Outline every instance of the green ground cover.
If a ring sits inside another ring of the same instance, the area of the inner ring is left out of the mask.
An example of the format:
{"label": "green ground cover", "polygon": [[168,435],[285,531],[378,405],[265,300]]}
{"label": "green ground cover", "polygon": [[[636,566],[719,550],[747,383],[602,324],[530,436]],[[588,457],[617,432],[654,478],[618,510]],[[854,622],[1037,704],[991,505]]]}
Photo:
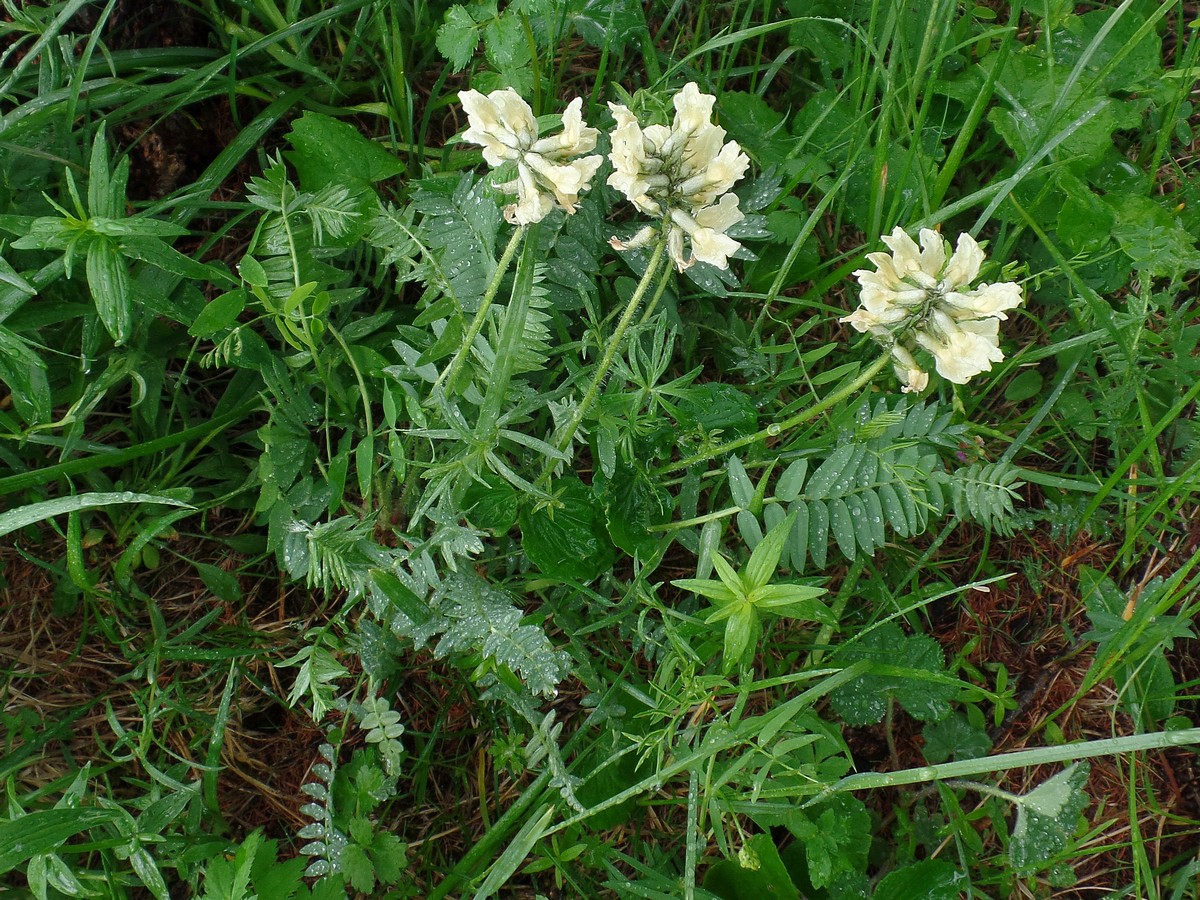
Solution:
{"label": "green ground cover", "polygon": [[535,0],[448,2],[377,0],[4,0],[0,21],[0,736],[0,885],[18,897],[408,897],[873,898],[1200,897],[1200,645],[1194,632],[1200,557],[1200,356],[1195,7],[1184,2],[915,4],[896,0]]}

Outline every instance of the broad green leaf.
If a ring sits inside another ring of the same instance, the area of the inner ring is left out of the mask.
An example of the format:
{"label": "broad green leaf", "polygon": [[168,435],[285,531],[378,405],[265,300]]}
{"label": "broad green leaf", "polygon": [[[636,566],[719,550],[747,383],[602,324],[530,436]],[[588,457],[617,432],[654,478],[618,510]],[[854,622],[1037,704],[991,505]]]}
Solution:
{"label": "broad green leaf", "polygon": [[242,289],[236,289],[218,296],[207,304],[188,329],[188,333],[194,337],[209,338],[234,325],[246,304],[246,292]]}
{"label": "broad green leaf", "polygon": [[629,555],[645,560],[652,555],[663,537],[663,533],[649,530],[668,521],[672,504],[671,496],[646,475],[627,466],[617,465],[610,480],[598,476],[595,483],[600,486],[608,532],[614,544]]}
{"label": "broad green leaf", "polygon": [[1020,872],[1035,870],[1065,849],[1076,832],[1080,816],[1091,800],[1084,790],[1090,771],[1087,762],[1076,762],[1017,801],[1017,819],[1009,843],[1009,855],[1014,868]]}
{"label": "broad green leaf", "polygon": [[904,670],[893,674],[870,673],[831,692],[831,703],[847,724],[855,726],[875,724],[882,720],[890,697],[917,719],[929,722],[938,721],[950,713],[949,701],[959,692],[954,684],[943,680],[922,677],[926,674],[945,676],[944,658],[940,646],[931,638],[922,634],[906,636],[897,623],[889,622],[875,628],[837,653],[836,657],[843,665],[862,660],[879,667],[894,667]]}
{"label": "broad green leaf", "polygon": [[958,883],[966,877],[957,867],[941,859],[927,859],[910,864],[891,872],[878,883],[874,895],[877,900],[957,900],[962,894]]}
{"label": "broad green leaf", "polygon": [[647,28],[643,4],[637,0],[586,0],[582,8],[572,18],[572,23],[582,39],[596,48],[619,48],[639,37]]}
{"label": "broad green leaf", "polygon": [[937,764],[956,759],[969,759],[982,757],[991,751],[992,743],[983,725],[973,725],[963,713],[956,712],[941,721],[927,724],[923,730],[924,742],[922,752],[928,762]]}
{"label": "broad green leaf", "polygon": [[463,508],[469,521],[479,528],[488,530],[498,534],[505,534],[516,524],[518,517],[518,498],[515,488],[506,481],[490,474],[484,476],[484,483],[474,482],[467,490],[463,499]]}
{"label": "broad green leaf", "polygon": [[295,151],[285,154],[295,167],[305,190],[316,191],[332,185],[363,186],[390,178],[403,172],[405,167],[402,161],[376,142],[366,137],[353,125],[319,113],[309,111],[293,122],[287,139]]}
{"label": "broad green leaf", "polygon": [[569,581],[589,582],[611,567],[615,557],[614,549],[606,530],[602,514],[587,487],[575,477],[567,477],[559,480],[556,495],[559,506],[523,510],[519,517],[522,533],[522,546],[532,562],[548,577]]}
{"label": "broad green leaf", "polygon": [[704,888],[725,900],[762,900],[768,898],[783,900],[800,900],[801,895],[789,875],[770,834],[758,834],[747,839],[737,862],[730,860],[720,860],[709,867],[704,879]]}
{"label": "broad green leaf", "polygon": [[487,22],[483,29],[483,36],[486,56],[495,68],[504,73],[527,65],[530,60],[530,46],[525,34],[525,26],[520,15],[511,10],[507,10],[504,14]]}

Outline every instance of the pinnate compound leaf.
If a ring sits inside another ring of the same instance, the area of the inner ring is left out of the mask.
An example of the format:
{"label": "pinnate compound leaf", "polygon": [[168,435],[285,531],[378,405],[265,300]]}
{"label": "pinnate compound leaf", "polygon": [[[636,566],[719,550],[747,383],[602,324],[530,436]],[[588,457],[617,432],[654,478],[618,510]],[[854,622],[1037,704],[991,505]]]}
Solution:
{"label": "pinnate compound leaf", "polygon": [[523,615],[505,592],[475,576],[460,572],[446,579],[438,593],[447,619],[447,627],[436,648],[435,655],[440,658],[451,653],[478,653],[500,665],[505,666],[523,679],[531,692],[546,695],[552,694],[556,686],[569,672],[570,658],[567,653],[557,650],[539,626],[521,623]]}
{"label": "pinnate compound leaf", "polygon": [[1010,839],[1009,852],[1013,867],[1019,871],[1030,871],[1049,861],[1066,847],[1075,833],[1079,818],[1091,799],[1084,790],[1090,771],[1088,763],[1078,762],[1068,767],[1020,799],[1017,804],[1017,820]]}

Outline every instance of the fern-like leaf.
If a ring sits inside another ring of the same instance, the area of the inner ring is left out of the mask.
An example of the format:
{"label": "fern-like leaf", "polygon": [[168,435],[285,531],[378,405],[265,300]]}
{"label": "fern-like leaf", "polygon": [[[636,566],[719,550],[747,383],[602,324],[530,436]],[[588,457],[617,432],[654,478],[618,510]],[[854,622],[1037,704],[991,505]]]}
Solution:
{"label": "fern-like leaf", "polygon": [[[538,264],[528,302],[521,341],[513,362],[512,375],[544,369],[549,356],[551,335],[547,324],[551,317],[545,310],[551,307],[548,291],[544,285],[544,267]],[[478,336],[472,349],[482,379],[486,382],[488,372],[494,370],[496,351],[511,307],[493,306],[485,335]]]}
{"label": "fern-like leaf", "polygon": [[970,518],[988,529],[1007,536],[1013,533],[1014,504],[1020,497],[1018,491],[1025,484],[1017,480],[1017,469],[1006,463],[976,463],[952,473],[948,479],[952,503],[956,515],[962,518]]}
{"label": "fern-like leaf", "polygon": [[467,174],[456,183],[440,179],[423,180],[413,195],[412,206],[422,214],[422,241],[427,251],[419,275],[436,293],[449,294],[462,312],[469,314],[475,311],[495,270],[495,240],[500,221],[500,212],[494,200],[485,195],[483,185]]}
{"label": "fern-like leaf", "polygon": [[523,614],[503,591],[473,575],[458,573],[444,580],[440,593],[444,596],[435,596],[435,604],[442,606],[445,613],[445,630],[436,648],[435,655],[441,657],[451,653],[477,653],[497,665],[505,666],[524,680],[532,693],[552,696],[556,686],[569,672],[570,656],[556,649],[539,626],[521,624]]}

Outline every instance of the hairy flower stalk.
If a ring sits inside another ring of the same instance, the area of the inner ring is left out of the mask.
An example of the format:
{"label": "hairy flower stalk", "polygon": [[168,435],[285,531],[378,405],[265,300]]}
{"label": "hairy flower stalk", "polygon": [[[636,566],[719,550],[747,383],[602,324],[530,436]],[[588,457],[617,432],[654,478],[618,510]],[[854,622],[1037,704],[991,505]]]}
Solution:
{"label": "hairy flower stalk", "polygon": [[[595,401],[607,375],[623,342],[624,337],[648,289],[660,272],[667,241],[665,235],[658,240],[649,263],[607,344],[589,385],[566,426],[554,443],[557,450],[565,452],[569,449],[575,436],[591,406]],[[556,465],[556,461],[550,460],[536,484],[544,487]]]}
{"label": "hairy flower stalk", "polygon": [[[675,117],[671,126],[652,125],[643,129],[634,115],[622,104],[609,104],[618,125],[611,135],[612,150],[609,156],[614,168],[606,183],[623,193],[638,210],[661,221],[666,229],[668,253],[679,272],[699,261],[728,269],[728,258],[742,246],[724,232],[744,218],[737,197],[727,192],[745,173],[750,161],[735,141],[724,142],[726,131],[711,121],[715,96],[700,93],[696,83],[690,83],[674,96]],[[661,229],[648,225],[627,242],[613,238],[611,243],[618,251],[649,245]],[[691,252],[685,256],[685,239]]]}
{"label": "hairy flower stalk", "polygon": [[932,355],[937,373],[953,383],[962,384],[1004,358],[999,348],[999,321],[1008,318],[1004,313],[1023,302],[1019,284],[1006,282],[971,286],[985,258],[982,250],[970,234],[960,234],[954,253],[948,256],[948,245],[935,230],[921,229],[920,246],[900,227],[882,239],[892,253],[877,252],[866,255],[876,270],[859,270],[854,273],[861,287],[861,307],[842,319],[860,332],[868,333],[891,352],[896,373],[907,391],[925,390],[930,377],[913,355],[918,346]]}
{"label": "hairy flower stalk", "polygon": [[504,209],[505,220],[517,226],[503,253],[498,266],[451,362],[440,374],[435,387],[445,384],[451,391],[473,344],[484,324],[491,304],[529,226],[540,222],[556,205],[570,215],[576,211],[580,194],[590,189],[590,182],[602,162],[601,155],[580,156],[596,148],[598,129],[586,126],[582,118],[582,98],[574,99],[563,113],[563,130],[556,135],[539,139],[536,119],[527,103],[512,89],[502,89],[486,95],[474,90],[461,91],[458,96],[468,116],[468,127],[462,138],[482,146],[485,161],[494,168],[515,161],[518,178],[495,186],[500,191],[516,195],[518,200]]}

